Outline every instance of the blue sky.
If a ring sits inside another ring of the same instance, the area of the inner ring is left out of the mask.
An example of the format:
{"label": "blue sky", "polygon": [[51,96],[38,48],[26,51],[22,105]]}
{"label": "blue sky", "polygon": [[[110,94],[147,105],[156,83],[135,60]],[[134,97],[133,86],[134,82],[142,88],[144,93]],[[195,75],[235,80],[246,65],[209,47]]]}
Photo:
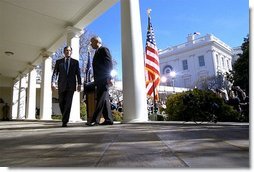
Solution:
{"label": "blue sky", "polygon": [[[143,46],[144,48],[147,29],[147,14],[146,10],[150,8],[152,9],[151,16],[151,21],[154,29],[157,46],[158,49],[163,49],[186,42],[186,38],[189,33],[197,32],[201,33],[200,37],[209,33],[212,34],[227,44],[232,47],[240,46],[243,42],[244,37],[249,33],[249,0],[140,0],[140,9],[142,30]],[[120,1],[87,27],[90,32],[100,36],[102,38],[103,44],[109,48],[113,57],[117,62],[116,70],[118,79],[122,79],[121,41],[121,24]]]}

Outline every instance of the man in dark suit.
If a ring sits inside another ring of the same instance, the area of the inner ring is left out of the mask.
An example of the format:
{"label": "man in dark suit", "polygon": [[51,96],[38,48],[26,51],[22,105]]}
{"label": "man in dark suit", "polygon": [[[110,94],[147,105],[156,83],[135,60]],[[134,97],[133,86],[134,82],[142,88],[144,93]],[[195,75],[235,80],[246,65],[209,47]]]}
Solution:
{"label": "man in dark suit", "polygon": [[[67,123],[69,122],[69,118],[72,104],[73,95],[75,90],[80,91],[81,89],[81,78],[80,74],[79,61],[72,58],[71,59],[72,49],[69,45],[64,48],[64,58],[60,59],[57,60],[54,69],[52,77],[52,88],[54,91],[55,87],[55,83],[57,79],[58,81],[58,86],[59,104],[62,115],[62,127],[67,127]],[[78,81],[78,87],[76,84]]]}
{"label": "man in dark suit", "polygon": [[109,88],[112,84],[112,81],[111,72],[113,68],[112,58],[110,52],[108,48],[102,46],[102,42],[100,37],[96,36],[91,38],[90,43],[92,48],[96,50],[94,56],[92,65],[93,67],[94,77],[94,81],[96,88],[97,96],[96,100],[97,100],[96,108],[91,121],[86,124],[90,126],[97,125],[98,125],[100,120],[100,116],[102,113],[105,120],[105,121],[99,125],[112,125],[113,123],[113,119],[110,102],[109,91],[108,93]]}

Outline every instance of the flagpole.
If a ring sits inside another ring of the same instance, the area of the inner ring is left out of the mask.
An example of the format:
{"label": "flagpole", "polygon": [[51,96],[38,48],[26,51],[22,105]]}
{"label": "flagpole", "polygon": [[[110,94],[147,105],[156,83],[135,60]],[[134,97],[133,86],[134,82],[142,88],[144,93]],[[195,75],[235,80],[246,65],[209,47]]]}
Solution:
{"label": "flagpole", "polygon": [[152,10],[150,9],[151,8],[147,9],[147,14],[150,18],[150,14]]}
{"label": "flagpole", "polygon": [[[154,81],[153,82],[153,93],[154,101],[153,105],[154,103],[153,113],[156,114],[157,114],[156,107],[157,109],[157,103],[155,98],[156,98],[155,90]],[[157,116],[155,117],[157,118]],[[158,119],[156,119],[156,120],[157,120]]]}

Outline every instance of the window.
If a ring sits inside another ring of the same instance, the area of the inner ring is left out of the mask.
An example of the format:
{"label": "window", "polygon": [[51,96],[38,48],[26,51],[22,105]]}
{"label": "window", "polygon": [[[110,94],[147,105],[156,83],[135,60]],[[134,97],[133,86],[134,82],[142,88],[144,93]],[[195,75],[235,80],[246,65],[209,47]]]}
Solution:
{"label": "window", "polygon": [[182,62],[183,68],[183,70],[188,70],[188,65],[187,60],[183,60]]}
{"label": "window", "polygon": [[189,78],[185,78],[184,81],[184,87],[189,88],[191,87],[191,79]]}
{"label": "window", "polygon": [[198,57],[199,61],[199,65],[200,67],[205,66],[204,56],[200,56]]}
{"label": "window", "polygon": [[173,67],[170,65],[166,65],[163,69],[163,74],[169,74],[172,70],[173,72]]}

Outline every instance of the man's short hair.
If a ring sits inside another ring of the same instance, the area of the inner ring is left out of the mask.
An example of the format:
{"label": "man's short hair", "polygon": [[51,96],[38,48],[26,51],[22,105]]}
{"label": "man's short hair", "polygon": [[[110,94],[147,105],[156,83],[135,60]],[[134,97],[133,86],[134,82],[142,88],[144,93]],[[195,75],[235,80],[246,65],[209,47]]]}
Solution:
{"label": "man's short hair", "polygon": [[98,43],[102,44],[102,40],[99,36],[95,36],[90,39],[93,39],[98,41]]}
{"label": "man's short hair", "polygon": [[69,48],[70,48],[72,52],[72,47],[70,46],[65,46],[63,50],[64,53],[66,49]]}

